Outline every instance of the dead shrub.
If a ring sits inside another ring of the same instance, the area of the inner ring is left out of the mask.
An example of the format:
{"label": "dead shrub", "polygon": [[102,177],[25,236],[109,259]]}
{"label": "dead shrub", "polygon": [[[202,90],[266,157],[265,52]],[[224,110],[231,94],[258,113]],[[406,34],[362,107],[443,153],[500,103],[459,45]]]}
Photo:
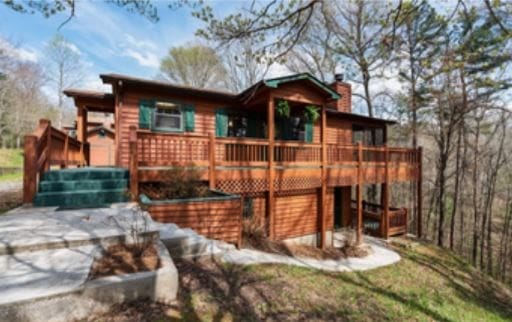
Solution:
{"label": "dead shrub", "polygon": [[200,173],[196,168],[190,167],[177,167],[161,172],[161,181],[142,184],[139,191],[154,200],[175,199],[198,198],[212,196],[214,195],[206,184],[200,180]]}

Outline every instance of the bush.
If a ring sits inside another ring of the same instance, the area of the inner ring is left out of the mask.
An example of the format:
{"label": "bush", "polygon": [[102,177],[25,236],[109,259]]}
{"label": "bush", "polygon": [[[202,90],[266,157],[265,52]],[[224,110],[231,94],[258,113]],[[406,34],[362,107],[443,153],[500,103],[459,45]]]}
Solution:
{"label": "bush", "polygon": [[195,198],[211,196],[213,195],[206,184],[200,180],[200,175],[196,168],[190,168],[180,167],[167,170],[161,174],[161,181],[157,182],[142,184],[140,189],[142,193],[146,195],[151,199],[157,200],[170,199],[176,199]]}

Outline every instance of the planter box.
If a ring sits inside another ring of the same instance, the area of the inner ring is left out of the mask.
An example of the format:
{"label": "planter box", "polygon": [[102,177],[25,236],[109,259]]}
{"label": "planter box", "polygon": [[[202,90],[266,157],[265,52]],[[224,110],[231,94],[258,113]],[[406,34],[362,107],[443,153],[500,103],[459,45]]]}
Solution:
{"label": "planter box", "polygon": [[189,228],[208,238],[220,240],[235,244],[239,247],[241,242],[242,220],[242,212],[243,206],[241,197],[237,195],[231,195],[216,191],[212,191],[217,195],[211,197],[182,199],[162,200],[151,200],[145,195],[140,195],[140,201],[143,206],[150,214],[154,221],[165,223],[173,223],[182,228]]}

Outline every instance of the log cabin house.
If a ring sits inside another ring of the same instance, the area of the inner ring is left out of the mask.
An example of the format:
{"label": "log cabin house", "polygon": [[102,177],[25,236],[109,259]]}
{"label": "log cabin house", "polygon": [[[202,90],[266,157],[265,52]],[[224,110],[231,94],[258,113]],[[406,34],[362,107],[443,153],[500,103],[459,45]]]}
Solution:
{"label": "log cabin house", "polygon": [[[333,84],[326,84],[307,73],[283,77],[263,80],[238,94],[195,88],[116,74],[103,74],[99,77],[113,88],[111,94],[79,90],[66,90],[65,94],[73,98],[77,109],[77,139],[68,138],[43,120],[35,134],[27,136],[25,142],[25,164],[24,201],[29,203],[38,198],[38,177],[43,178],[51,166],[89,165],[91,158],[87,132],[89,112],[113,113],[114,120],[115,166],[129,170],[129,189],[132,197],[138,196],[140,184],[161,181],[161,173],[171,167],[193,167],[200,170],[201,177],[212,189],[243,196],[244,215],[253,217],[264,225],[271,239],[312,241],[322,247],[331,243],[331,232],[340,227],[354,227],[359,242],[363,232],[383,237],[407,233],[409,209],[390,204],[390,186],[396,182],[411,182],[415,184],[415,209],[417,218],[421,218],[421,150],[387,147],[387,128],[393,121],[352,114],[351,86],[338,74]],[[364,187],[369,185],[378,188],[379,203],[363,201]],[[421,236],[421,220],[417,220],[417,231]]]}

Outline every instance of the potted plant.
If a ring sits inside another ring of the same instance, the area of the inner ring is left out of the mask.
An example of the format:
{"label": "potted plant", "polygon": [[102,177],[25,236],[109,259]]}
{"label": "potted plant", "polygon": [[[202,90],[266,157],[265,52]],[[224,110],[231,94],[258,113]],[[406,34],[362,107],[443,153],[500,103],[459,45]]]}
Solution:
{"label": "potted plant", "polygon": [[319,118],[320,116],[319,108],[313,105],[306,105],[304,109],[304,116],[307,122],[315,123]]}

